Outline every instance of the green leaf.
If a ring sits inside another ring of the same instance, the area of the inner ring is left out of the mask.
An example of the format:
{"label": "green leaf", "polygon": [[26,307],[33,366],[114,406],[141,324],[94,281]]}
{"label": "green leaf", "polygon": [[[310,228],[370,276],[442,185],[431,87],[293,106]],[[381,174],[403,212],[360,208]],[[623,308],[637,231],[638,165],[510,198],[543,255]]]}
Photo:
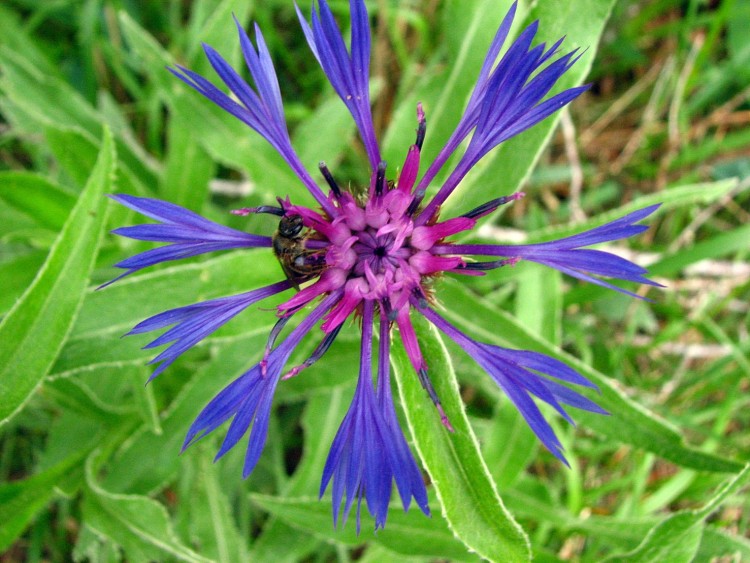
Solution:
{"label": "green leaf", "polygon": [[607,559],[612,562],[621,561],[631,563],[655,563],[666,561],[677,563],[689,563],[693,561],[701,542],[706,519],[716,510],[725,499],[747,483],[750,479],[750,465],[746,465],[740,473],[727,480],[714,497],[702,509],[690,511],[683,511],[673,514],[653,528],[639,546],[631,552]]}
{"label": "green leaf", "polygon": [[[162,417],[160,424],[163,431],[160,435],[153,432],[151,424],[146,423],[137,428],[118,452],[116,462],[107,466],[107,472],[102,484],[110,491],[146,494],[164,487],[178,472],[185,458],[193,455],[190,450],[180,456],[181,447],[188,429],[205,404],[229,383],[252,365],[258,359],[248,355],[246,350],[256,350],[259,355],[267,338],[269,327],[262,325],[247,335],[234,339],[231,343],[220,348],[210,362],[197,371],[183,387]],[[150,463],[142,463],[145,458]],[[167,373],[160,377],[171,376]]]}
{"label": "green leaf", "polygon": [[705,561],[714,560],[713,558],[725,557],[731,555],[739,556],[737,560],[741,561],[750,560],[750,540],[743,536],[735,535],[718,527],[710,526],[705,527],[702,538],[701,545],[696,557],[696,561]]}
{"label": "green leaf", "polygon": [[52,499],[56,485],[83,459],[83,455],[78,454],[70,457],[50,468],[27,479],[0,485],[0,520],[3,524],[0,528],[0,551],[7,549],[20,535],[39,511]]}
{"label": "green leaf", "polygon": [[[94,164],[101,150],[100,142],[91,134],[77,127],[63,128],[48,125],[45,129],[45,135],[49,147],[52,151],[60,165],[71,178],[80,185],[83,186],[88,176],[89,171]],[[150,191],[142,181],[138,179],[123,162],[119,160],[118,167],[117,189],[122,192],[141,195],[148,195]]]}
{"label": "green leaf", "polygon": [[[514,318],[485,301],[478,300],[469,290],[452,280],[444,279],[438,293],[446,306],[445,315],[473,338],[501,345],[539,352],[559,359],[572,367],[599,387],[602,395],[590,394],[592,399],[609,412],[610,416],[597,415],[583,411],[575,411],[574,418],[584,426],[592,429],[618,442],[631,444],[661,456],[681,466],[705,471],[726,472],[737,472],[743,464],[688,447],[677,430],[655,414],[634,401],[610,379],[579,360],[563,352],[548,342],[534,335]],[[629,432],[623,432],[622,427],[627,427]]]}
{"label": "green leaf", "polygon": [[9,257],[4,257],[0,264],[0,277],[3,281],[3,290],[0,294],[0,313],[4,313],[10,309],[29,286],[40,269],[48,253],[43,250],[32,250]]}
{"label": "green leaf", "polygon": [[514,406],[507,401],[498,406],[485,432],[481,435],[482,453],[497,486],[501,492],[511,487],[516,480],[538,453],[539,447],[536,438],[526,422]]}
{"label": "green leaf", "polygon": [[[269,249],[244,251],[236,250],[218,257],[196,263],[182,264],[143,274],[130,276],[100,291],[89,289],[77,320],[63,351],[50,372],[56,377],[68,377],[100,365],[144,364],[150,356],[139,348],[149,340],[148,335],[125,338],[120,337],[139,322],[152,315],[174,307],[178,307],[217,297],[240,292],[278,281],[282,275],[278,262]],[[256,326],[271,326],[275,320],[273,314],[251,308],[221,330],[223,335],[237,327],[242,327],[242,319],[256,314]],[[272,297],[262,307],[271,307]]]}
{"label": "green leaf", "polygon": [[[291,526],[284,520],[271,514],[259,537],[253,542],[252,551],[248,557],[247,561],[274,561],[280,563],[295,563],[306,560],[308,555],[321,552],[322,540],[311,534],[306,533],[302,530]],[[327,526],[331,527],[330,520]]]}
{"label": "green leaf", "polygon": [[406,514],[402,512],[400,505],[391,507],[385,528],[374,533],[374,521],[366,514],[362,515],[362,531],[358,536],[352,522],[340,525],[339,529],[333,529],[330,503],[328,498],[320,500],[315,497],[293,497],[281,498],[252,493],[250,497],[253,502],[265,510],[283,520],[295,528],[329,542],[350,546],[355,546],[370,542],[376,543],[398,554],[406,556],[419,556],[457,561],[477,561],[477,557],[469,553],[464,545],[455,539],[445,523],[435,518],[431,519],[426,518],[415,509]]}
{"label": "green leaf", "polygon": [[356,130],[354,122],[346,108],[337,97],[332,97],[325,101],[295,129],[293,137],[293,144],[299,155],[301,162],[310,170],[317,170],[320,161],[324,160],[330,168],[335,169],[336,160],[351,143]]}
{"label": "green leaf", "polygon": [[125,553],[126,559],[134,561],[153,560],[163,560],[164,556],[183,561],[209,561],[181,543],[175,534],[165,506],[144,496],[114,494],[104,489],[97,483],[95,475],[95,465],[96,451],[86,461],[86,477],[87,489],[82,508],[83,521],[85,525],[99,535],[121,546]]}
{"label": "green leaf", "polygon": [[[91,141],[96,142],[105,135],[102,125],[107,124],[106,115],[102,115],[67,82],[53,75],[43,72],[39,67],[23,57],[19,52],[15,52],[3,47],[0,51],[0,67],[4,68],[0,80],[0,86],[10,102],[25,115],[24,123],[14,123],[17,132],[24,131],[31,135],[38,135],[39,130],[47,128],[78,131]],[[150,186],[156,184],[155,166],[153,161],[128,131],[118,131],[119,125],[115,122],[108,124],[110,129],[115,132],[114,140],[119,161],[119,168],[127,170],[138,179],[139,185]]]}
{"label": "green leaf", "polygon": [[101,240],[106,216],[106,198],[102,195],[111,189],[115,166],[115,152],[111,135],[106,129],[101,152],[87,184],[53,246],[47,259],[32,284],[0,324],[0,426],[20,410],[43,380],[63,345],[78,313]]}
{"label": "green leaf", "polygon": [[424,466],[430,476],[443,510],[443,514],[453,532],[467,547],[486,559],[500,561],[529,561],[530,551],[527,537],[506,509],[496,490],[491,477],[479,450],[479,445],[466,417],[451,361],[442,342],[434,329],[426,327],[426,322],[417,317],[413,319],[419,335],[419,344],[424,357],[429,358],[429,374],[455,432],[450,432],[442,426],[438,413],[414,373],[401,343],[397,341],[392,355],[401,401],[415,445]]}
{"label": "green leaf", "polygon": [[93,136],[101,133],[101,118],[97,113],[79,93],[67,83],[56,76],[46,74],[30,61],[24,58],[22,54],[3,47],[0,51],[0,61],[3,68],[3,74],[0,78],[0,83],[6,96],[41,124],[83,128]]}
{"label": "green leaf", "polygon": [[169,122],[168,134],[169,138],[169,146],[164,173],[161,180],[160,196],[171,203],[179,205],[200,213],[208,195],[209,182],[214,176],[214,162],[194,137],[190,119],[177,113]]}
{"label": "green leaf", "polygon": [[190,538],[191,542],[201,547],[201,552],[213,560],[226,563],[248,561],[245,534],[240,533],[234,520],[232,507],[227,496],[226,488],[219,474],[220,466],[212,462],[215,454],[213,445],[205,443],[196,448],[190,462],[183,465],[178,492],[181,498],[190,499],[190,502],[182,502],[177,505],[175,519],[178,523],[178,530],[182,530],[182,537]]}
{"label": "green leaf", "polygon": [[24,171],[5,171],[0,173],[0,198],[8,204],[31,217],[41,225],[57,231],[62,228],[75,202],[76,197],[41,175]]}
{"label": "green leaf", "polygon": [[190,26],[185,38],[185,47],[188,51],[187,58],[190,62],[187,66],[192,70],[206,76],[211,74],[213,70],[202,49],[203,44],[209,44],[226,59],[233,67],[238,68],[241,63],[242,57],[238,38],[234,27],[233,16],[242,24],[246,22],[249,14],[254,6],[254,2],[246,0],[200,0],[191,7],[191,15]]}
{"label": "green leaf", "polygon": [[541,337],[557,345],[561,343],[562,325],[562,277],[557,271],[540,267],[519,269],[517,280],[517,295],[515,301],[515,315],[519,322]]}
{"label": "green leaf", "polygon": [[715,258],[727,257],[733,253],[747,251],[750,238],[750,223],[727,232],[723,232],[692,245],[688,250],[680,251],[673,255],[666,257],[648,268],[654,274],[668,276],[677,274],[684,268],[701,260]]}
{"label": "green leaf", "polygon": [[661,204],[660,208],[656,213],[645,220],[644,224],[648,223],[652,218],[669,210],[699,205],[706,205],[716,202],[737,186],[736,178],[714,182],[682,185],[663,191],[642,196],[628,203],[607,211],[599,213],[581,222],[575,223],[569,222],[540,229],[529,233],[527,242],[534,243],[550,241],[569,236],[591,229],[595,228],[620,218],[630,213],[655,204]]}

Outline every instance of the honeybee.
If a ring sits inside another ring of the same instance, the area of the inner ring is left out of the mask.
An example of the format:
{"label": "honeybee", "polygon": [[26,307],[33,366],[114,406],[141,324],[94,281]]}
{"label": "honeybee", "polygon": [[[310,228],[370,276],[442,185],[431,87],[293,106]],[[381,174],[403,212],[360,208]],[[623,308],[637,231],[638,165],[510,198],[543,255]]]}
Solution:
{"label": "honeybee", "polygon": [[307,237],[303,232],[304,227],[302,217],[298,215],[283,215],[279,223],[279,227],[272,237],[273,250],[286,276],[293,284],[295,288],[299,290],[299,285],[311,279],[320,273],[325,267],[325,256],[323,252],[304,248]]}

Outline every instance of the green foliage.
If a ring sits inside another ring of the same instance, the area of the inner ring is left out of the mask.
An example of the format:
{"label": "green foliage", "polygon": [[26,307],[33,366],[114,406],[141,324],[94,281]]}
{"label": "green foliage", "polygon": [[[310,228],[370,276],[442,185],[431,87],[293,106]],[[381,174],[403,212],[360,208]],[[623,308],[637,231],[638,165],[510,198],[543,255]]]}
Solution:
{"label": "green foliage", "polygon": [[[642,302],[523,263],[483,277],[436,281],[435,292],[447,318],[478,340],[550,354],[573,366],[601,388],[590,396],[610,412],[608,417],[575,412],[576,429],[549,415],[572,463],[567,469],[546,452],[492,381],[457,348],[423,325],[418,332],[435,385],[456,432],[445,431],[396,342],[393,356],[404,427],[429,481],[431,519],[394,501],[386,528],[374,534],[372,520],[364,513],[359,537],[352,522],[332,526],[330,495],[317,499],[324,460],[353,394],[359,351],[357,324],[349,325],[323,360],[278,388],[265,452],[252,476],[243,482],[241,446],[214,464],[218,435],[179,453],[186,430],[211,396],[259,360],[274,318],[272,299],[252,308],[198,345],[149,386],[145,337],[119,338],[141,320],[168,308],[244,291],[278,280],[282,270],[268,251],[232,252],[154,268],[99,291],[94,288],[116,275],[113,263],[151,246],[110,236],[106,231],[135,222],[134,213],[110,203],[104,194],[118,192],[166,199],[236,228],[269,235],[275,227],[269,218],[231,216],[229,209],[271,203],[280,195],[306,205],[313,201],[276,153],[257,135],[173,78],[164,67],[179,63],[211,76],[199,43],[211,43],[235,65],[242,64],[231,17],[261,23],[279,73],[295,149],[311,171],[323,160],[353,187],[366,181],[365,159],[354,124],[325,81],[297,30],[292,2],[239,0],[137,3],[114,0],[44,2],[13,0],[0,6],[0,120],[0,546],[10,560],[361,561],[498,560],[685,561],[732,557],[749,560],[747,481],[750,293],[750,168],[746,94],[750,53],[746,3],[586,0],[521,2],[518,23],[539,18],[541,40],[567,36],[564,48],[581,48],[582,56],[560,87],[592,81],[595,86],[569,110],[577,133],[560,133],[559,114],[485,157],[446,207],[445,216],[523,187],[528,196],[488,222],[480,238],[537,242],[580,232],[650,204],[662,202],[648,232],[621,246],[666,286]],[[424,103],[428,124],[424,161],[435,157],[457,122],[508,0],[453,0],[436,3],[389,0],[367,3],[378,31],[374,46],[373,106],[385,159],[397,167],[414,137],[416,102]],[[349,3],[332,0],[333,10],[344,19]],[[309,356],[313,342],[301,346],[292,363]]]}
{"label": "green foliage", "polygon": [[4,424],[24,406],[49,370],[67,337],[81,306],[90,274],[103,234],[103,229],[106,219],[104,194],[110,191],[114,177],[115,154],[111,136],[105,128],[105,136],[99,157],[89,180],[49,252],[48,257],[29,287],[3,319],[0,329],[0,339],[3,343],[0,354],[0,424]]}
{"label": "green foliage", "polygon": [[433,326],[427,329],[427,322],[423,320],[419,326],[423,335],[419,347],[430,361],[431,378],[436,381],[435,388],[455,432],[446,432],[434,411],[434,407],[410,369],[410,363],[402,346],[398,346],[394,356],[396,378],[408,425],[415,440],[415,446],[429,475],[441,505],[444,517],[453,531],[471,550],[486,559],[500,561],[526,561],[530,559],[528,538],[503,505],[479,450],[479,445],[463,410],[457,381],[448,355]]}

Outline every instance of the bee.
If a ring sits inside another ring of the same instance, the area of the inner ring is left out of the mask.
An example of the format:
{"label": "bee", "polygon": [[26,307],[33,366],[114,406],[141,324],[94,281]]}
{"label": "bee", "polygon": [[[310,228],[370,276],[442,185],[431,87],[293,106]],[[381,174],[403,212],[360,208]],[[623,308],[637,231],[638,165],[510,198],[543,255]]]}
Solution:
{"label": "bee", "polygon": [[298,291],[299,285],[313,278],[326,268],[325,256],[322,252],[305,248],[305,242],[308,237],[303,232],[304,228],[302,216],[298,215],[283,215],[279,223],[279,227],[272,237],[272,244],[273,250],[285,274]]}

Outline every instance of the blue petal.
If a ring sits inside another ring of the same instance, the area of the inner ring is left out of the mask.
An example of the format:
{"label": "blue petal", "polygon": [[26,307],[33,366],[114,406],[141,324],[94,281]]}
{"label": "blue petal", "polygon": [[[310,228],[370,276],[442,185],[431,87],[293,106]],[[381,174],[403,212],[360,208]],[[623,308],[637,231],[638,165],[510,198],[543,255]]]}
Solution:
{"label": "blue petal", "polygon": [[[408,449],[396,419],[388,385],[388,375],[384,368],[387,357],[388,347],[382,338],[378,364],[379,371],[377,399],[372,382],[371,364],[372,348],[373,301],[365,301],[363,308],[361,355],[359,379],[351,405],[341,424],[332,444],[323,472],[320,489],[321,497],[332,480],[333,522],[337,526],[343,502],[344,522],[353,506],[357,501],[357,532],[360,525],[359,518],[361,502],[364,496],[368,510],[374,516],[376,529],[385,526],[393,480],[395,480],[406,510],[412,495],[425,513],[429,514],[426,492],[419,471]],[[381,326],[381,334],[388,334],[388,321]]]}
{"label": "blue petal", "polygon": [[273,396],[284,367],[289,358],[303,338],[322,318],[341,297],[342,290],[330,294],[269,354],[265,368],[259,362],[226,387],[203,409],[189,429],[183,445],[183,450],[196,441],[210,433],[228,420],[233,419],[221,448],[217,454],[217,459],[227,453],[250,430],[250,436],[243,469],[243,478],[247,477],[255,467],[265,444]]}
{"label": "blue petal", "polygon": [[517,2],[514,2],[502,21],[490,46],[478,78],[466,108],[455,130],[419,182],[416,191],[423,194],[430,183],[456,149],[475,126],[478,119],[480,106],[488,87],[491,70],[493,77],[497,70],[492,69],[510,31],[516,12]]}
{"label": "blue petal", "polygon": [[349,110],[357,126],[373,169],[380,163],[380,153],[375,134],[370,106],[369,87],[370,30],[368,16],[363,0],[350,0],[350,8],[352,29],[351,36],[352,47],[350,56],[340,30],[326,0],[319,0],[317,11],[313,8],[311,20],[312,24],[310,27],[297,9],[303,32],[312,50],[334,89]]}
{"label": "blue petal", "polygon": [[179,206],[160,200],[119,194],[109,196],[119,203],[161,223],[140,225],[115,229],[112,233],[138,240],[172,243],[166,246],[146,251],[119,262],[114,266],[129,270],[100,287],[104,287],[141,269],[164,262],[190,257],[210,252],[238,248],[271,247],[271,237],[249,234],[217,224]]}
{"label": "blue petal", "polygon": [[597,389],[596,386],[577,372],[562,362],[556,359],[537,352],[520,350],[513,350],[503,349],[503,354],[516,363],[525,367],[569,383]]}
{"label": "blue petal", "polygon": [[[439,329],[455,342],[481,366],[496,382],[517,408],[539,439],[557,458],[566,463],[561,444],[531,397],[533,395],[551,406],[569,422],[574,423],[560,403],[593,412],[605,413],[591,401],[569,388],[547,378],[554,378],[592,388],[596,387],[578,373],[556,360],[534,352],[510,350],[497,346],[475,341],[464,334],[429,307],[420,307],[415,303],[420,311]],[[540,373],[533,373],[530,369]]]}
{"label": "blue petal", "polygon": [[256,26],[257,51],[253,46],[245,31],[235,17],[235,21],[244,58],[258,91],[253,90],[229,64],[210,46],[204,44],[204,51],[211,65],[222,80],[237,97],[241,103],[235,101],[202,76],[180,65],[168,69],[171,73],[214,103],[249,126],[269,142],[284,159],[316,200],[329,214],[335,210],[323,192],[304,167],[292,146],[285,120],[277,76],[267,47],[258,27]]}
{"label": "blue petal", "polygon": [[390,323],[387,319],[387,314],[381,309],[380,333],[378,361],[377,397],[380,410],[383,416],[386,428],[389,434],[385,441],[392,446],[388,451],[391,458],[391,464],[393,468],[394,478],[405,512],[409,508],[412,496],[420,508],[426,515],[430,515],[426,490],[421,473],[407,443],[397,417],[391,392],[390,381]]}
{"label": "blue petal", "polygon": [[[566,54],[544,68],[561,43],[557,42],[546,52],[544,43],[531,49],[531,44],[538,28],[538,22],[534,22],[521,33],[498,63],[488,80],[487,60],[479,78],[486,81],[486,86],[478,83],[472,95],[470,106],[471,122],[476,128],[465,153],[432,200],[424,208],[415,221],[418,226],[430,220],[468,172],[481,158],[500,143],[526,130],[564,106],[588,88],[584,86],[566,90],[545,101],[540,101],[577,59],[573,58],[574,52]],[[428,183],[457,146],[453,136],[418,185],[418,189],[426,189]],[[462,120],[454,135],[464,137],[470,132],[469,122]],[[505,27],[509,26],[515,4],[501,26],[498,36],[504,39]],[[498,47],[493,43],[491,51]],[[478,114],[474,123],[474,116],[478,109]]]}
{"label": "blue petal", "polygon": [[521,245],[448,245],[437,248],[439,254],[452,254],[498,256],[510,258],[520,258],[546,265],[573,277],[602,286],[639,299],[649,300],[637,294],[618,287],[593,275],[603,276],[660,287],[662,285],[645,277],[647,270],[627,260],[608,252],[592,249],[583,249],[579,247],[626,238],[645,231],[648,226],[633,224],[654,212],[660,205],[654,205],[631,213],[621,218],[583,233],[544,243]]}
{"label": "blue petal", "polygon": [[150,377],[149,381],[159,375],[183,353],[208,336],[255,302],[290,288],[292,284],[287,280],[255,290],[234,296],[224,297],[166,311],[143,321],[133,328],[128,335],[145,333],[171,325],[175,325],[143,348],[151,348],[175,342],[148,363],[163,362]]}

